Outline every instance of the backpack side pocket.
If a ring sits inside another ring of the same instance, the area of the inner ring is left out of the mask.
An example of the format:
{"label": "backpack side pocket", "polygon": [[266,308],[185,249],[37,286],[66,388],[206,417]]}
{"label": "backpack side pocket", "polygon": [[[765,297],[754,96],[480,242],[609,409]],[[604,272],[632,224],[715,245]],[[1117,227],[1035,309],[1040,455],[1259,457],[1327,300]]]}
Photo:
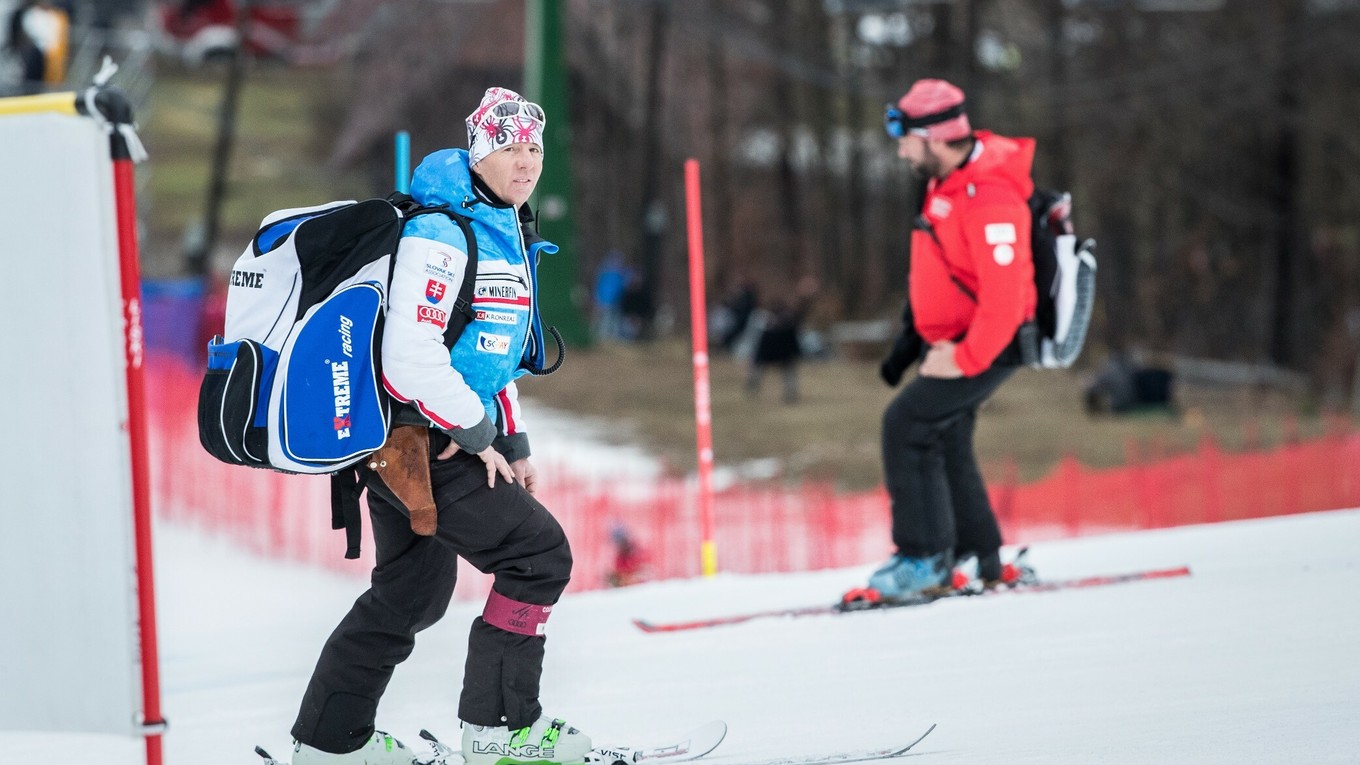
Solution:
{"label": "backpack side pocket", "polygon": [[272,386],[278,356],[276,352],[251,340],[223,343],[219,337],[209,344],[208,368],[201,385],[198,406],[198,420],[200,441],[205,450],[218,459],[229,464],[268,466],[265,429],[269,390]]}

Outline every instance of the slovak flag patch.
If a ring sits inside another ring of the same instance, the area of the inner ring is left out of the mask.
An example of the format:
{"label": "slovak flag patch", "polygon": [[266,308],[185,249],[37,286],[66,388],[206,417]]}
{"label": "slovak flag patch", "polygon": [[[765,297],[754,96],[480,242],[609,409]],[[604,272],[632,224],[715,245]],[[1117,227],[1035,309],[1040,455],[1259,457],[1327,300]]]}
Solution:
{"label": "slovak flag patch", "polygon": [[446,292],[447,287],[444,282],[434,279],[430,279],[427,283],[425,297],[431,303],[437,304],[442,300]]}

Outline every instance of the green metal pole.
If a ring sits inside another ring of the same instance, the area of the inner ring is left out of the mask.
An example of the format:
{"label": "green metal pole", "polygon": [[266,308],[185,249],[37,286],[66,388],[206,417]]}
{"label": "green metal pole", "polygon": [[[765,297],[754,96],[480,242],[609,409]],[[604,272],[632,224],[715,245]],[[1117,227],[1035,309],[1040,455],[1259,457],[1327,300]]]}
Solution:
{"label": "green metal pole", "polygon": [[545,167],[532,203],[539,214],[539,233],[561,248],[555,255],[544,256],[539,265],[540,305],[545,324],[556,325],[567,342],[579,346],[589,345],[591,339],[583,303],[584,290],[578,286],[578,260],[576,251],[570,155],[570,130],[567,73],[563,47],[565,0],[526,0],[525,97],[541,105],[548,117],[544,138]]}

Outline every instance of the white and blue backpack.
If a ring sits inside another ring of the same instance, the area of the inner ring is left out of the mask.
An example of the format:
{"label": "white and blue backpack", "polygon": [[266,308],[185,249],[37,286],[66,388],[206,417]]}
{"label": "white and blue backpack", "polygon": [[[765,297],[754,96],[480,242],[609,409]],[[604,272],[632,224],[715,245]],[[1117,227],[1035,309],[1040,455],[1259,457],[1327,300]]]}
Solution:
{"label": "white and blue backpack", "polygon": [[326,474],[344,470],[384,444],[391,425],[392,402],[382,386],[381,335],[395,255],[405,222],[427,212],[447,215],[461,227],[468,243],[468,268],[443,339],[450,348],[472,317],[471,299],[476,277],[476,241],[467,220],[444,207],[419,207],[407,195],[395,194],[387,199],[334,202],[314,207],[282,210],[269,214],[233,268],[228,289],[224,332],[209,343],[207,368],[200,391],[198,414],[200,441],[207,451],[223,462],[301,474]]}

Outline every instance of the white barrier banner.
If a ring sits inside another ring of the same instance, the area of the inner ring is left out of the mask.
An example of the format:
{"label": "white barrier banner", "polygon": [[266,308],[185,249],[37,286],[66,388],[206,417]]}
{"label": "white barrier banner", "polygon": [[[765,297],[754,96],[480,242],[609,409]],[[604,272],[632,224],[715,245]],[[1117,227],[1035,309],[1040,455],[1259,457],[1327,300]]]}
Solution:
{"label": "white barrier banner", "polygon": [[130,454],[114,192],[108,137],[91,119],[55,114],[0,115],[0,272],[5,286],[0,304],[0,579],[0,729],[136,734],[141,697]]}

